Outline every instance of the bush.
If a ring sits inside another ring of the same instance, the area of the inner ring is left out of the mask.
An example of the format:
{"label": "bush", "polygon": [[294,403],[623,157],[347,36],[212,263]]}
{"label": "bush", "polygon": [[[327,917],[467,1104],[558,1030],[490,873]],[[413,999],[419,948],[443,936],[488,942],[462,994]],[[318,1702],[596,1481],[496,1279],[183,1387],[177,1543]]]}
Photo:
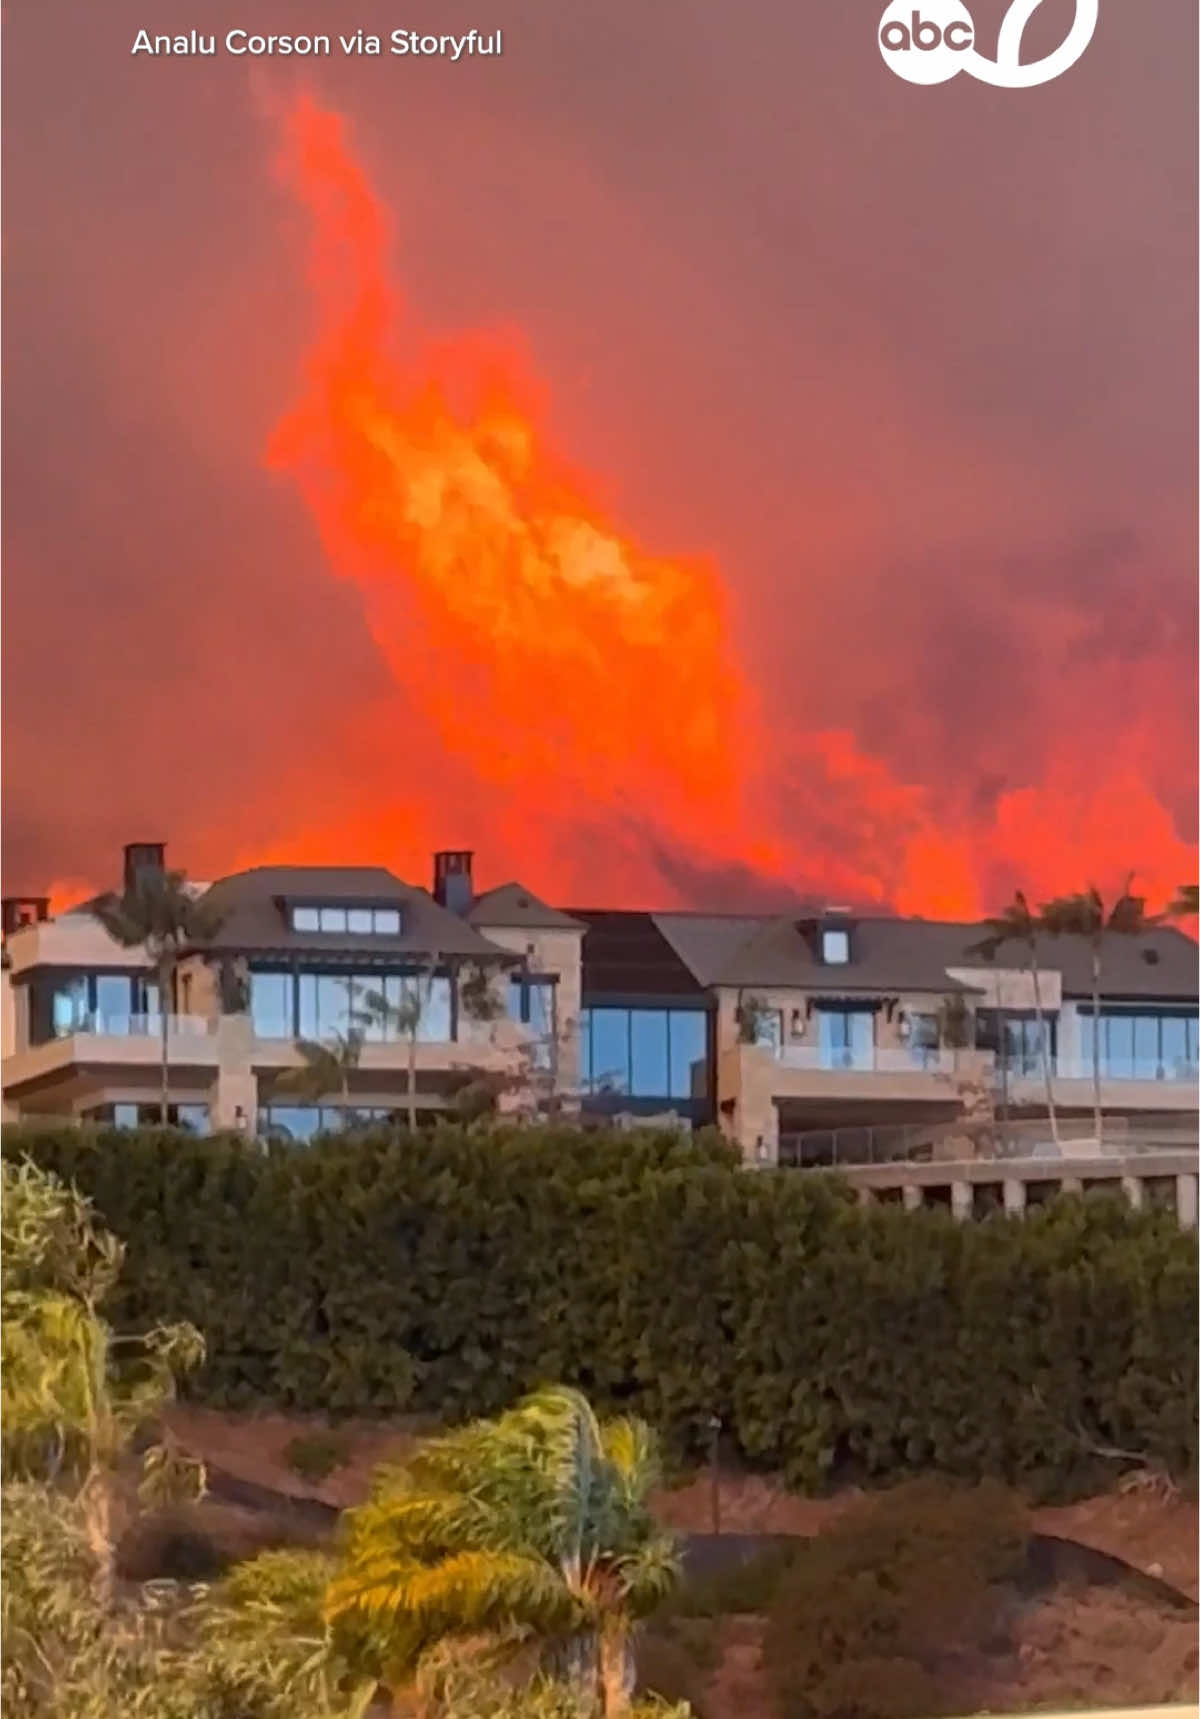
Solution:
{"label": "bush", "polygon": [[992,1474],[1057,1499],[1112,1481],[1115,1467],[1094,1446],[1143,1453],[1146,1465],[1188,1480],[1196,1470],[1196,1238],[1163,1212],[1136,1212],[1102,1195],[1060,1200],[1021,1219],[959,1225],[943,1214],[860,1207],[837,1178],[790,1172],[744,1174],[723,1142],[674,1134],[585,1132],[565,1126],[480,1130],[446,1126],[416,1140],[386,1128],[267,1150],[237,1137],[14,1124],[4,1131],[5,1156],[29,1155],[81,1189],[128,1248],[113,1315],[123,1329],[188,1319],[205,1334],[208,1359],[191,1390],[209,1404],[341,1415],[416,1413],[449,1422],[496,1413],[547,1380],[577,1385],[603,1408],[629,1408],[657,1425],[673,1458],[704,1453],[715,1413],[741,1455],[813,1490],[838,1481],[881,1482],[933,1469],[969,1480]]}
{"label": "bush", "polygon": [[336,1470],[345,1466],[349,1460],[349,1450],[345,1439],[333,1431],[320,1431],[295,1437],[286,1446],[284,1455],[289,1468],[300,1477],[314,1483],[319,1483]]}
{"label": "bush", "polygon": [[1027,1532],[1013,1497],[996,1485],[946,1488],[944,1481],[916,1481],[863,1502],[807,1546],[783,1579],[769,1616],[762,1658],[777,1708],[790,1719],[923,1719],[959,1711],[966,1692],[953,1675],[956,1658],[988,1644],[1004,1596],[1001,1584],[1016,1582],[1026,1565]]}

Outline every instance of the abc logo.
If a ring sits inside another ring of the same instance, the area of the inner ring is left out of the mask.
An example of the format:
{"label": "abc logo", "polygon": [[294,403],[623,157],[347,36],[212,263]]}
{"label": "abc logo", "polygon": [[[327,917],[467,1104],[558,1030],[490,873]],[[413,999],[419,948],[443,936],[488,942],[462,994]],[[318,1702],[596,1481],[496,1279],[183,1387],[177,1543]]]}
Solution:
{"label": "abc logo", "polygon": [[921,8],[914,7],[911,0],[891,0],[881,20],[879,39],[881,51],[891,70],[908,81],[929,86],[947,81],[964,68],[964,57],[974,45],[974,25],[963,0],[926,0]]}

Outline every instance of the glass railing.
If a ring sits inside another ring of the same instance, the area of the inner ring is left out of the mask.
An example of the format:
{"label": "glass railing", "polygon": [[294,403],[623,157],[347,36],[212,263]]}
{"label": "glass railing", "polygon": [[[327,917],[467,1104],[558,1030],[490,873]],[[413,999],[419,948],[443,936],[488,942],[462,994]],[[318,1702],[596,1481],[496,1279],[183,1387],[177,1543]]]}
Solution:
{"label": "glass railing", "polygon": [[[119,1012],[96,1011],[79,1017],[70,1022],[55,1022],[52,1037],[59,1039],[79,1035],[115,1037],[160,1037],[162,1030],[162,1017],[158,1014],[142,1014]],[[167,1017],[167,1028],[169,1037],[208,1037],[216,1034],[220,1018],[188,1014],[174,1014]]]}

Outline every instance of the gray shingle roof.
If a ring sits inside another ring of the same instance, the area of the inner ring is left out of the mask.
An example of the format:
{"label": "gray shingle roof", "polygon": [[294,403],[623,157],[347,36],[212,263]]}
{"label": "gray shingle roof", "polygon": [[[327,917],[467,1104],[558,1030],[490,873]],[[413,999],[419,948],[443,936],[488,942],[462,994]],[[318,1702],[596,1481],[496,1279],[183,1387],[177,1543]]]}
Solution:
{"label": "gray shingle roof", "polygon": [[[840,992],[918,990],[945,992],[963,988],[947,976],[947,968],[989,966],[970,950],[986,933],[981,924],[893,918],[853,918],[852,959],[847,965],[828,966],[819,962],[797,919],[792,917],[748,918],[660,913],[655,922],[700,981],[709,986],[822,988],[830,985]],[[1194,1001],[1199,987],[1197,945],[1173,927],[1155,927],[1137,939],[1108,938],[1104,948],[1102,988],[1105,997],[1154,998]],[[1042,967],[1061,972],[1064,995],[1085,998],[1091,994],[1091,950],[1084,938],[1044,939],[1038,952]],[[1014,944],[1000,948],[992,965],[1020,969],[1028,963],[1024,949]]]}
{"label": "gray shingle roof", "polygon": [[[382,867],[311,867],[267,866],[235,874],[215,881],[204,898],[223,914],[223,922],[212,949],[311,954],[440,955],[511,958],[462,919],[440,906],[426,891],[407,884]],[[287,903],[302,904],[399,906],[403,931],[398,935],[298,932],[291,928],[285,908]]]}
{"label": "gray shingle roof", "polygon": [[585,929],[583,922],[547,904],[515,880],[489,890],[475,897],[466,917],[471,924],[484,927],[576,930],[581,932]]}

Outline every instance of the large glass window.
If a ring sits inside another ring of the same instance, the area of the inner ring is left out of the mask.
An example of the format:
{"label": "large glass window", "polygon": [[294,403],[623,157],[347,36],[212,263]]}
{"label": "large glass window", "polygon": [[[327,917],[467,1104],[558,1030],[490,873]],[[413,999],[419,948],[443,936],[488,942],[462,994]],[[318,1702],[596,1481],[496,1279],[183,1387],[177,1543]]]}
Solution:
{"label": "large glass window", "polygon": [[822,1009],[818,1013],[818,1041],[822,1067],[834,1069],[871,1069],[874,1059],[874,1014],[870,1011]]}
{"label": "large glass window", "polygon": [[666,1010],[636,1009],[630,1011],[631,1076],[629,1091],[634,1094],[651,1096],[669,1095],[668,1015]]}
{"label": "large glass window", "polygon": [[89,988],[86,976],[78,976],[56,982],[52,995],[51,1004],[51,1021],[52,1037],[65,1037],[86,1027],[89,1014]]}
{"label": "large glass window", "polygon": [[[99,1107],[88,1113],[88,1119],[125,1128],[160,1125],[161,1111],[158,1102],[148,1103],[123,1102]],[[208,1133],[210,1119],[208,1106],[201,1103],[168,1104],[168,1125],[199,1134]]]}
{"label": "large glass window", "polygon": [[256,1036],[263,1039],[289,1039],[295,1036],[294,1007],[294,987],[292,975],[283,973],[265,973],[253,972],[250,976],[250,1010]]}
{"label": "large glass window", "polygon": [[258,1128],[260,1135],[277,1140],[308,1143],[320,1132],[332,1133],[349,1128],[394,1120],[394,1113],[386,1107],[306,1106],[271,1105],[259,1111]]}
{"label": "large glass window", "polygon": [[116,1036],[130,1033],[130,1018],[134,1011],[133,981],[126,975],[99,974],[95,980],[95,1031]]}
{"label": "large glass window", "polygon": [[676,1098],[705,1097],[704,1077],[707,1054],[707,1017],[702,1011],[672,1010],[669,1015],[669,1096]]}
{"label": "large glass window", "polygon": [[649,1099],[687,1099],[704,1096],[707,1053],[707,1015],[699,1010],[637,1009],[597,1007],[583,1010],[580,1016],[580,1067],[583,1092],[594,1094],[616,1094]]}
{"label": "large glass window", "polygon": [[325,934],[382,935],[398,936],[402,927],[400,908],[349,908],[338,905],[320,906],[293,906],[290,916],[291,928],[298,932],[319,932]]}
{"label": "large glass window", "polygon": [[[1102,1076],[1108,1079],[1171,1080],[1189,1081],[1196,1079],[1198,1019],[1194,1014],[1103,1011],[1099,1023],[1099,1059]],[[1093,1065],[1096,1024],[1090,1011],[1080,1016],[1080,1057],[1085,1070]]]}
{"label": "large glass window", "polygon": [[546,1068],[551,1067],[554,1051],[555,1015],[554,984],[551,980],[515,975],[509,979],[507,1010],[511,1019],[529,1027],[531,1035],[531,1055],[535,1066]]}
{"label": "large glass window", "polygon": [[591,1048],[592,1090],[599,1093],[627,1094],[630,1090],[629,1047],[629,1011],[624,1009],[592,1008],[591,1013]]}

